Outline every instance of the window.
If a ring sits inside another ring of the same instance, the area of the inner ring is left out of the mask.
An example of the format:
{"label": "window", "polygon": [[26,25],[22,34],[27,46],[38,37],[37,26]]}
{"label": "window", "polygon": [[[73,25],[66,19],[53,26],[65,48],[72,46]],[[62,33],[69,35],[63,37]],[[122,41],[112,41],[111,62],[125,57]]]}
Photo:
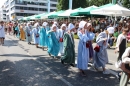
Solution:
{"label": "window", "polygon": [[56,7],[56,4],[51,4],[51,7]]}
{"label": "window", "polygon": [[50,9],[51,12],[55,11],[55,9]]}
{"label": "window", "polygon": [[57,0],[49,0],[52,1],[57,2]]}
{"label": "window", "polygon": [[20,9],[20,7],[19,6],[15,6],[15,9]]}

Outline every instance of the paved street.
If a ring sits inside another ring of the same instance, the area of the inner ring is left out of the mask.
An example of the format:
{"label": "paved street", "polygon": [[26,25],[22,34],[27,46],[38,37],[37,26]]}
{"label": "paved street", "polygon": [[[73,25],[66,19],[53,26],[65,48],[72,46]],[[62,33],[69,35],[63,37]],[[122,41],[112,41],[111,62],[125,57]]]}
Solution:
{"label": "paved street", "polygon": [[[107,69],[112,73],[109,75],[103,75],[102,72],[98,72],[94,70],[90,67],[90,69],[86,71],[87,75],[87,77],[83,77],[78,73],[78,69],[74,67],[71,67],[66,64],[67,65],[63,65],[60,63],[60,59],[52,59],[52,58],[48,56],[47,52],[42,50],[42,49],[37,48],[36,49],[34,45],[29,45],[25,42],[24,41],[20,41],[12,36],[8,36],[8,34],[6,37],[5,44],[4,46],[0,46],[0,86],[81,86],[79,85],[86,86],[118,86],[119,83],[115,75],[120,70],[115,68],[114,65],[115,60],[116,62],[116,55],[115,55],[113,50],[111,49],[108,50],[109,60],[109,64],[107,64]],[[78,40],[75,40],[76,46],[76,55],[77,53],[77,48]]]}

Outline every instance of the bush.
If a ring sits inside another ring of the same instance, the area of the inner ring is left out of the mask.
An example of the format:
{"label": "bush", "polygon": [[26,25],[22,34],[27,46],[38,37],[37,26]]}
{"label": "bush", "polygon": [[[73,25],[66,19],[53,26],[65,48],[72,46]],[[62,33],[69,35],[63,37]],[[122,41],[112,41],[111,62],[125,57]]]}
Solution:
{"label": "bush", "polygon": [[79,39],[79,38],[77,34],[74,34],[74,39]]}

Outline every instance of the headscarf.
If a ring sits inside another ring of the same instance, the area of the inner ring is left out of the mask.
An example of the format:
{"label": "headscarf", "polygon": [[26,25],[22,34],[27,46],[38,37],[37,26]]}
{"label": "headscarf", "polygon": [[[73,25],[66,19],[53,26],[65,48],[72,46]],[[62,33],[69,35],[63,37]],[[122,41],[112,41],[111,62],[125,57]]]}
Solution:
{"label": "headscarf", "polygon": [[35,29],[39,24],[38,22],[34,24]]}
{"label": "headscarf", "polygon": [[71,30],[76,27],[71,23],[68,25],[68,30]]}
{"label": "headscarf", "polygon": [[57,27],[54,23],[51,28],[52,31],[54,27],[58,28]]}
{"label": "headscarf", "polygon": [[84,21],[81,21],[79,24],[79,29],[77,30],[83,29],[81,28],[85,28],[83,27],[88,23]]}
{"label": "headscarf", "polygon": [[29,23],[28,21],[27,26],[29,26],[30,22]]}
{"label": "headscarf", "polygon": [[52,24],[58,25],[58,23],[56,21]]}
{"label": "headscarf", "polygon": [[48,23],[46,22],[44,22],[42,26],[46,27]]}
{"label": "headscarf", "polygon": [[93,24],[91,24],[91,23],[87,23],[87,27]]}
{"label": "headscarf", "polygon": [[63,27],[66,27],[67,29],[66,24],[62,24],[61,26],[61,30]]}

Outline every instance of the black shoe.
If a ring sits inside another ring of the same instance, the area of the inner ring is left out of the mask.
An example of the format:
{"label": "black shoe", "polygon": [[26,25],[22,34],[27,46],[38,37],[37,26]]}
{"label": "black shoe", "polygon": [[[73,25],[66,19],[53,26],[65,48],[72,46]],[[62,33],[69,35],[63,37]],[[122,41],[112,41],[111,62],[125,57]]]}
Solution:
{"label": "black shoe", "polygon": [[53,59],[57,58],[55,57],[57,56],[53,56]]}
{"label": "black shoe", "polygon": [[73,67],[74,67],[74,64],[69,64]]}
{"label": "black shoe", "polygon": [[120,81],[121,77],[121,76],[119,72],[116,76],[119,81]]}
{"label": "black shoe", "polygon": [[49,53],[50,58],[51,56],[51,54]]}
{"label": "black shoe", "polygon": [[61,63],[64,64],[64,62],[61,58]]}

